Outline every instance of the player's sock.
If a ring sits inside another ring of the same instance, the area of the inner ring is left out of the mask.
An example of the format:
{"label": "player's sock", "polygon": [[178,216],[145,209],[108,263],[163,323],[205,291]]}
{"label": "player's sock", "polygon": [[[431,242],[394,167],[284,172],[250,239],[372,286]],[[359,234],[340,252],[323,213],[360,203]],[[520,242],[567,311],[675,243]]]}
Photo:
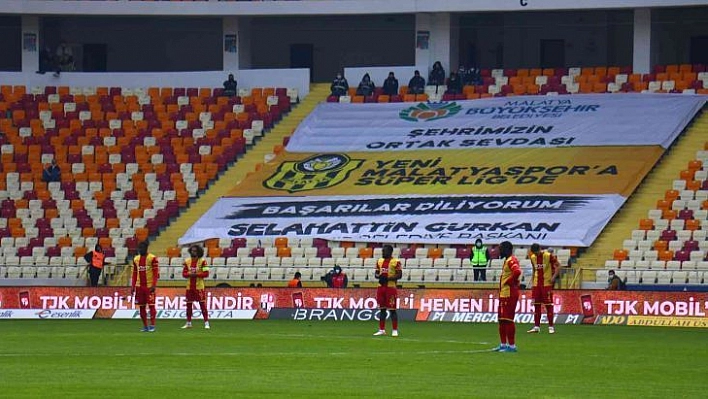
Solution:
{"label": "player's sock", "polygon": [[541,308],[542,305],[538,304],[534,304],[534,326],[536,327],[540,327],[542,309]]}
{"label": "player's sock", "polygon": [[399,329],[398,328],[398,322],[397,311],[395,310],[391,310],[392,329],[395,330]]}
{"label": "player's sock", "polygon": [[385,309],[380,309],[379,318],[379,330],[385,330],[385,323],[387,314],[387,310]]}
{"label": "player's sock", "polygon": [[506,344],[506,321],[500,321],[498,329],[499,329],[500,342],[502,346]]}
{"label": "player's sock", "polygon": [[140,316],[143,323],[144,327],[147,327],[148,323],[147,322],[147,314],[145,306],[140,306],[139,309]]}
{"label": "player's sock", "polygon": [[156,309],[155,305],[150,305],[150,325],[154,326],[155,325],[156,315]]}
{"label": "player's sock", "polygon": [[203,316],[204,321],[207,322],[209,321],[208,310],[206,304],[206,302],[199,302],[201,311]]}
{"label": "player's sock", "polygon": [[186,315],[187,323],[191,323],[192,318],[193,314],[193,306],[192,302],[187,302],[186,307],[187,305],[186,311]]}
{"label": "player's sock", "polygon": [[554,325],[553,321],[554,315],[554,308],[552,304],[550,305],[546,305],[546,309],[547,313],[549,327],[553,327]]}
{"label": "player's sock", "polygon": [[507,335],[507,341],[510,347],[511,346],[515,346],[515,331],[516,331],[514,322],[509,322],[507,325],[507,331],[506,329]]}

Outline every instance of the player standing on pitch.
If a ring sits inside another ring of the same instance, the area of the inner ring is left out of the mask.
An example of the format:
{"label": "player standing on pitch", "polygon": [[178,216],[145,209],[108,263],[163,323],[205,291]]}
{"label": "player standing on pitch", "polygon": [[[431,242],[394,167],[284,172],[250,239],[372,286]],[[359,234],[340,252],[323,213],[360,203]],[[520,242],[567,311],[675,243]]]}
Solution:
{"label": "player standing on pitch", "polygon": [[203,316],[205,329],[210,329],[206,299],[204,279],[209,276],[209,267],[204,257],[204,249],[198,245],[192,245],[189,249],[190,258],[185,260],[183,266],[182,276],[188,279],[186,289],[186,304],[187,308],[186,312],[187,322],[181,329],[188,329],[192,327],[193,302],[199,302],[200,308]]}
{"label": "player standing on pitch", "polygon": [[385,323],[387,315],[387,309],[390,313],[392,322],[392,336],[397,338],[398,334],[397,299],[397,292],[396,283],[402,276],[402,271],[401,262],[397,259],[392,257],[393,251],[393,247],[387,244],[382,247],[382,258],[378,259],[375,272],[375,276],[379,281],[376,297],[380,309],[379,316],[379,330],[372,335],[377,336],[386,335]]}
{"label": "player standing on pitch", "polygon": [[499,245],[501,258],[505,258],[500,279],[500,284],[498,313],[499,327],[500,345],[494,348],[493,351],[504,352],[517,352],[515,341],[515,325],[514,321],[516,306],[518,301],[521,270],[518,259],[513,255],[513,245],[508,241],[504,241]]}
{"label": "player standing on pitch", "polygon": [[560,265],[555,255],[545,250],[541,250],[539,244],[535,243],[531,247],[530,259],[533,267],[533,289],[532,289],[534,304],[534,327],[526,332],[531,333],[540,333],[540,327],[542,306],[545,306],[547,313],[549,328],[549,334],[555,334],[553,316],[553,288],[554,282],[560,271]]}
{"label": "player standing on pitch", "polygon": [[[134,257],[132,267],[131,296],[135,295],[135,303],[139,305],[140,316],[143,323],[143,332],[155,332],[155,327],[156,312],[155,303],[155,291],[159,275],[159,267],[157,259],[154,255],[148,252],[148,242],[141,242],[138,246],[138,255]],[[149,326],[146,308],[149,304],[150,311],[150,321]]]}

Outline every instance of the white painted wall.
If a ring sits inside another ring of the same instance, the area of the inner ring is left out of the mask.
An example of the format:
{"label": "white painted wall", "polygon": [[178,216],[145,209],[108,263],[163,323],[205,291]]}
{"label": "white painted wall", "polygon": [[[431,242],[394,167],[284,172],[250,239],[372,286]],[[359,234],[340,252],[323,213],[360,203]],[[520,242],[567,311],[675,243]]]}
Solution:
{"label": "white painted wall", "polygon": [[[49,73],[41,75],[35,73],[7,72],[0,72],[0,80],[3,84],[32,86],[71,86],[86,87],[109,86],[132,88],[163,87],[202,87],[221,88],[224,81],[227,77],[225,73],[220,71],[200,72],[124,73],[85,73],[79,72],[63,73],[58,78]],[[240,88],[265,87],[275,87],[296,88],[301,97],[309,93],[309,71],[305,69],[253,69],[233,72]]]}

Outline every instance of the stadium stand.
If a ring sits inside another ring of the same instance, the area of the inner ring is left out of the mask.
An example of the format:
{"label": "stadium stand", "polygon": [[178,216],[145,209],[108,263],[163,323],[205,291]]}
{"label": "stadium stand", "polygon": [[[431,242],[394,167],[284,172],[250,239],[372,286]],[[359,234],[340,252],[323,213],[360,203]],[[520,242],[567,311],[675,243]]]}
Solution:
{"label": "stadium stand", "polygon": [[[97,244],[102,244],[111,265],[106,272],[109,277],[116,272],[115,265],[122,265],[140,241],[153,237],[167,225],[250,145],[291,109],[291,99],[287,88],[256,88],[241,91],[242,96],[228,98],[221,95],[221,89],[153,87],[145,89],[128,89],[117,87],[31,87],[2,85],[0,89],[0,117],[2,168],[0,175],[0,198],[3,212],[0,216],[1,265],[7,268],[2,278],[81,278],[82,257]],[[60,181],[46,182],[42,179],[43,165],[56,160],[62,171]],[[179,256],[179,252],[171,251],[167,256]]]}

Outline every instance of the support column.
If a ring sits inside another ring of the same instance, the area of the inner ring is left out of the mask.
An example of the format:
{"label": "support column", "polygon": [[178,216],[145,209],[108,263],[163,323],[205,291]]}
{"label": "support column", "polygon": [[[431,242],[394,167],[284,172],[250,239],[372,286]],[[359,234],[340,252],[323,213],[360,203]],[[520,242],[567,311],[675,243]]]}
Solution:
{"label": "support column", "polygon": [[[431,69],[434,62],[440,61],[448,76],[451,69],[451,53],[457,53],[457,49],[452,49],[451,16],[449,13],[420,13],[416,15],[416,56],[415,63],[416,67],[427,80],[428,73]],[[455,71],[458,65],[452,67]]]}
{"label": "support column", "polygon": [[648,8],[639,8],[634,10],[634,25],[633,48],[633,67],[634,73],[650,73],[652,60],[652,42],[651,33],[652,29],[651,22],[651,10]]}
{"label": "support column", "polygon": [[21,37],[22,43],[22,72],[27,73],[33,73],[39,70],[40,37],[39,36],[39,17],[31,15],[23,15],[21,22],[22,26],[21,29],[22,33]]}

